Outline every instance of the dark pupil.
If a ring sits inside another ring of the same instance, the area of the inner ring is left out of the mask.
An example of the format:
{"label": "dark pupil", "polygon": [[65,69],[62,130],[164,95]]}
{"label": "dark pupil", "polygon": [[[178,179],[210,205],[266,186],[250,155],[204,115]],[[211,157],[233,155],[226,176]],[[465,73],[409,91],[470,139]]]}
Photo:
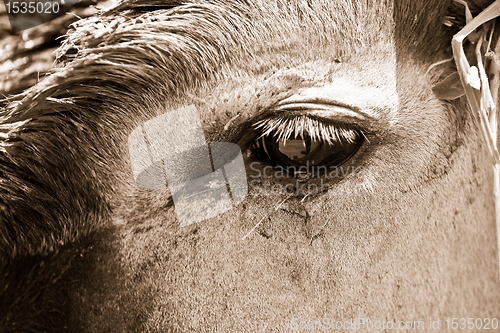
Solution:
{"label": "dark pupil", "polygon": [[309,137],[282,140],[271,135],[260,139],[262,145],[270,160],[284,167],[297,167],[304,166],[317,167],[322,166],[326,167],[335,166],[339,166],[349,159],[358,149],[362,141],[361,136],[358,135],[357,139],[352,143],[345,139],[341,139],[337,141],[330,143],[326,141],[319,141],[313,140]]}

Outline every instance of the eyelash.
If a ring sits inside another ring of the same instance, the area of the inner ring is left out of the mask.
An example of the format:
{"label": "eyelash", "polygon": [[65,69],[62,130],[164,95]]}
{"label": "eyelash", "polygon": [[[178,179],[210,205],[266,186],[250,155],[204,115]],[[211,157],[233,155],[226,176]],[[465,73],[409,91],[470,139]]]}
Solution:
{"label": "eyelash", "polygon": [[271,118],[260,120],[254,124],[254,128],[262,133],[257,139],[271,135],[275,136],[277,140],[284,140],[301,138],[302,140],[306,135],[315,141],[325,141],[330,144],[344,140],[350,143],[353,143],[360,139],[360,135],[365,136],[360,131],[348,128],[342,125],[334,124],[327,124],[306,116],[300,116],[296,117]]}

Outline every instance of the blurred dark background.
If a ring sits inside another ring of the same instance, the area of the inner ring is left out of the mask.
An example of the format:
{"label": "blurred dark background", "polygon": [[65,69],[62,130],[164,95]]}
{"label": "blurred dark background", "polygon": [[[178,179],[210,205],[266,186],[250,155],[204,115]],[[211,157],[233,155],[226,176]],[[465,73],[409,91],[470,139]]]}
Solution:
{"label": "blurred dark background", "polygon": [[[111,6],[114,2],[99,0],[83,0],[75,2],[77,0],[67,0],[66,7],[62,6],[58,13],[46,14],[27,14],[15,16],[13,14],[7,15],[6,0],[0,0],[0,100],[12,95],[20,93],[35,84],[52,66],[55,59],[54,52],[58,47],[62,40],[61,36],[65,34],[69,26],[80,18],[88,17],[96,13],[98,9]],[[5,105],[6,101],[0,101],[0,106]],[[34,26],[28,29],[19,29],[27,26]],[[49,0],[34,0],[43,2]]]}

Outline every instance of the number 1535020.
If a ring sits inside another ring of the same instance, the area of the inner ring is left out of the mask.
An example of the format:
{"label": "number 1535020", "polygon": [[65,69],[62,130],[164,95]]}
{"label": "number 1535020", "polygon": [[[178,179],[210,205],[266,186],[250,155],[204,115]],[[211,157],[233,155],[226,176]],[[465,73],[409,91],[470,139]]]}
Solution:
{"label": "number 1535020", "polygon": [[467,318],[447,318],[445,321],[448,329],[454,329],[452,330],[461,329],[487,330],[492,329],[497,330],[499,326],[498,318]]}
{"label": "number 1535020", "polygon": [[7,14],[48,14],[59,13],[60,9],[60,3],[53,1],[49,2],[7,2],[5,3]]}

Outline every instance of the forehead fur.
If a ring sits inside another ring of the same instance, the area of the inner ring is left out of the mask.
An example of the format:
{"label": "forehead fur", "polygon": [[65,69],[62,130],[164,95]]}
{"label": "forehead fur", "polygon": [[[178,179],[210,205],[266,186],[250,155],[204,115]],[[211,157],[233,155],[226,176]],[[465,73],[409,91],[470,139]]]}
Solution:
{"label": "forehead fur", "polygon": [[247,71],[259,70],[250,67],[262,62],[275,63],[281,59],[285,64],[291,58],[300,63],[308,55],[346,58],[372,44],[391,38],[393,9],[390,2],[374,0],[307,1],[263,0],[249,2],[243,1],[190,1],[180,4],[176,1],[124,1],[116,7],[97,16],[76,22],[58,53],[59,65],[50,76],[26,93],[22,106],[25,111],[21,117],[18,104],[9,106],[10,122],[31,118],[37,118],[53,108],[61,109],[48,99],[70,101],[75,105],[79,104],[78,99],[86,99],[85,108],[100,104],[126,104],[128,98],[133,102],[139,96],[147,96],[151,99],[167,95],[181,95],[188,89],[193,89],[207,84],[214,79],[221,79],[227,68],[237,68]]}
{"label": "forehead fur", "polygon": [[[240,1],[139,1],[125,1],[114,8],[97,16],[75,23],[66,40],[58,52],[59,66],[54,75],[32,89],[25,103],[35,100],[44,103],[46,96],[58,99],[90,96],[98,103],[105,100],[112,103],[118,91],[128,95],[172,94],[181,95],[185,90],[204,85],[214,79],[222,79],[226,68],[238,68],[247,72],[258,70],[256,63],[266,63],[287,62],[291,57],[300,63],[310,56],[349,59],[374,45],[393,42],[394,32],[399,49],[424,54],[432,54],[448,47],[446,38],[435,38],[447,33],[442,22],[450,1],[423,0],[418,2],[406,0],[398,1],[361,0],[313,1],[308,0]],[[98,86],[107,86],[108,90],[94,89]]]}
{"label": "forehead fur", "polygon": [[[442,23],[450,12],[458,14],[457,5],[453,0],[442,1],[430,0],[413,1],[369,0],[318,0],[196,1],[170,1],[126,0],[114,8],[98,16],[77,22],[57,54],[62,64],[69,64],[65,69],[54,70],[59,74],[35,88],[35,95],[48,93],[47,88],[56,85],[69,86],[83,80],[98,85],[104,81],[121,82],[125,80],[138,86],[146,87],[151,85],[166,89],[170,92],[179,93],[186,87],[194,87],[222,74],[221,68],[225,66],[238,66],[247,67],[250,59],[271,57],[278,58],[277,54],[290,53],[299,58],[309,50],[323,49],[333,58],[347,58],[371,45],[391,40],[394,32],[398,50],[423,55],[435,54],[449,48],[450,32],[454,29],[446,29]],[[468,1],[474,13],[487,6],[491,0]]]}

